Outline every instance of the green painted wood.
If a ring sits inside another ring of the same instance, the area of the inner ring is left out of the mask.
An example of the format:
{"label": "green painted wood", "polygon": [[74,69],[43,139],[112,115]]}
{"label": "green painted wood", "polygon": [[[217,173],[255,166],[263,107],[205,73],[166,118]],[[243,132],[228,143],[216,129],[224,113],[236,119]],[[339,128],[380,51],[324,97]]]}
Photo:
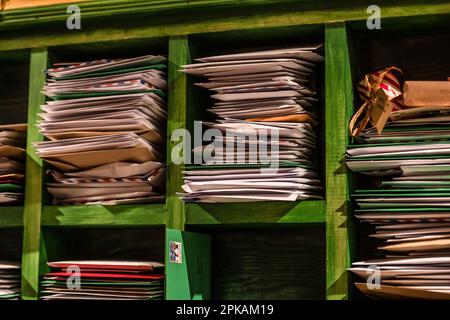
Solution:
{"label": "green painted wood", "polygon": [[183,165],[178,165],[173,162],[172,154],[173,148],[181,141],[172,141],[172,134],[175,130],[186,128],[187,106],[187,76],[178,71],[182,65],[189,63],[190,59],[189,54],[189,45],[187,36],[177,36],[169,38],[168,67],[168,114],[167,137],[167,153],[166,162],[168,167],[168,171],[166,187],[166,204],[167,208],[166,225],[168,228],[184,230],[184,212],[185,208],[183,203],[175,193],[181,191],[181,186],[183,182],[182,172],[184,167]]}
{"label": "green painted wood", "polygon": [[[4,50],[78,43],[89,43],[115,40],[160,37],[174,35],[184,35],[209,32],[217,32],[231,30],[248,30],[258,28],[319,24],[327,22],[343,20],[365,22],[368,16],[366,11],[367,5],[355,4],[351,7],[346,6],[347,2],[332,8],[312,8],[306,11],[304,7],[283,6],[285,11],[269,10],[263,5],[259,11],[255,10],[246,11],[238,10],[233,14],[224,14],[219,11],[215,14],[196,15],[197,19],[193,20],[191,15],[182,14],[178,15],[156,15],[149,24],[149,18],[135,19],[140,10],[135,11],[129,20],[119,19],[100,25],[82,26],[82,30],[70,31],[65,26],[66,13],[58,28],[53,25],[50,29],[40,28],[26,29],[22,31],[6,32],[0,33],[0,48]],[[409,25],[412,19],[419,19],[432,17],[447,21],[450,13],[450,4],[444,2],[422,3],[418,1],[406,1],[382,5],[382,21],[388,20],[394,17],[401,17],[408,18]]]}
{"label": "green painted wood", "polygon": [[22,299],[36,299],[38,295],[39,281],[39,268],[40,236],[41,202],[43,183],[43,167],[42,160],[38,158],[32,145],[32,143],[43,139],[36,126],[37,114],[41,104],[45,103],[45,98],[41,91],[44,84],[46,76],[45,71],[47,67],[47,49],[45,48],[31,50],[30,62],[28,106],[28,125],[26,154],[27,152],[26,167],[25,200],[24,203],[24,233],[22,263]]}
{"label": "green painted wood", "polygon": [[44,19],[65,20],[65,16],[61,12],[66,10],[69,4],[76,4],[89,16],[94,16],[98,17],[104,15],[110,15],[115,13],[126,14],[136,12],[138,9],[147,13],[179,8],[186,10],[195,10],[201,7],[221,7],[228,6],[233,8],[240,7],[247,5],[262,5],[277,4],[301,2],[305,3],[312,2],[311,0],[304,0],[300,1],[296,0],[193,0],[189,1],[183,0],[154,0],[150,2],[147,0],[98,0],[96,1],[73,1],[73,3],[55,4],[43,6],[20,8],[13,9],[4,11],[5,21],[13,17],[17,19],[25,19],[30,17],[34,17],[38,19],[42,22]]}
{"label": "green painted wood", "polygon": [[[155,0],[150,2],[143,0],[105,0],[103,1],[92,1],[79,3],[84,19],[107,19],[119,15],[123,18],[136,17],[137,14],[157,17],[166,14],[179,15],[183,15],[195,13],[206,13],[211,16],[216,12],[225,10],[233,12],[247,10],[255,11],[259,8],[264,7],[268,7],[273,10],[300,9],[303,11],[332,9],[337,10],[343,7],[351,8],[360,5],[366,8],[372,2],[359,0],[349,0],[336,3],[324,0],[204,0],[193,0],[189,1],[181,0]],[[30,24],[42,24],[60,22],[64,22],[67,18],[66,10],[68,5],[66,4],[39,7],[35,7],[4,11],[0,27],[7,28],[18,28],[26,26]],[[396,2],[403,6],[412,6],[427,3],[420,0],[401,0]],[[389,2],[385,0],[379,0],[378,5],[386,7],[389,6]],[[435,1],[445,4],[445,1]]]}
{"label": "green painted wood", "polygon": [[233,225],[256,224],[269,224],[310,223],[325,223],[325,201],[303,201],[301,202],[272,202],[238,203],[205,204],[199,203],[186,203],[186,225]]}
{"label": "green painted wood", "polygon": [[46,226],[153,226],[164,225],[164,220],[165,208],[164,204],[150,204],[148,205],[129,205],[107,206],[97,205],[75,206],[43,206],[42,213],[41,225]]}
{"label": "green painted wood", "polygon": [[326,101],[325,119],[326,131],[325,135],[326,149],[326,170],[325,174],[326,182],[326,201],[327,231],[326,235],[327,245],[327,299],[340,299],[347,298],[348,282],[346,269],[350,266],[350,258],[347,226],[350,213],[349,206],[349,193],[347,175],[347,171],[344,160],[348,138],[348,123],[353,111],[353,87],[346,26],[344,21],[325,25],[325,91]]}
{"label": "green painted wood", "polygon": [[[189,232],[171,229],[166,229],[166,244],[165,248],[166,256],[166,300],[210,300],[211,259],[211,241],[210,236],[203,234]],[[181,261],[177,262],[171,261],[170,250],[171,243],[180,245]]]}
{"label": "green painted wood", "polygon": [[1,207],[0,208],[0,228],[4,228],[17,227],[23,226],[23,215],[24,207],[22,206],[3,206]]}

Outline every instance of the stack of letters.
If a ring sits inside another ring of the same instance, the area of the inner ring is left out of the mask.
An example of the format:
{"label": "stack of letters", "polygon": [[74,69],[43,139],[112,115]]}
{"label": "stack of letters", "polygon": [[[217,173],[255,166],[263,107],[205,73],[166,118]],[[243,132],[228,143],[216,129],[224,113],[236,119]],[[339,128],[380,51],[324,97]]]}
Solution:
{"label": "stack of letters", "polygon": [[[363,144],[349,146],[347,153],[347,165],[352,170],[372,177],[365,188],[357,189],[353,195],[357,205],[356,217],[362,221],[374,225],[375,229],[371,235],[379,244],[378,248],[385,259],[353,263],[352,271],[364,278],[372,280],[379,271],[381,287],[375,288],[365,283],[356,284],[362,291],[369,295],[379,297],[450,299],[450,124],[450,106],[449,95],[441,95],[447,102],[438,99],[433,95],[433,106],[427,105],[426,100],[421,101],[421,106],[417,106],[411,101],[411,97],[406,90],[404,96],[405,108],[391,113],[389,122],[380,135],[372,128],[364,130],[358,138]],[[429,83],[420,83],[422,89],[412,90],[415,94],[425,95]],[[444,84],[450,93],[450,82]],[[410,83],[411,87],[419,83]]]}
{"label": "stack of letters", "polygon": [[23,203],[23,199],[25,172],[25,162],[26,132],[27,128],[26,124],[15,124],[11,125],[0,125],[0,205],[4,205],[19,204]]}
{"label": "stack of letters", "polygon": [[98,203],[103,204],[142,203],[158,201],[163,198],[165,176],[164,169],[166,107],[164,90],[166,89],[165,57],[148,55],[129,59],[107,60],[99,60],[80,63],[68,63],[56,64],[48,72],[50,77],[43,91],[51,100],[43,104],[38,125],[41,132],[49,141],[35,143],[38,155],[52,166],[49,172],[54,181],[47,185],[55,204],[83,204]]}
{"label": "stack of letters", "polygon": [[21,276],[21,270],[20,263],[0,261],[0,300],[16,300],[20,298]]}
{"label": "stack of letters", "polygon": [[164,295],[164,265],[156,262],[126,261],[61,261],[48,263],[52,271],[44,276],[41,285],[41,299],[46,300],[155,300],[163,299]]}
{"label": "stack of letters", "polygon": [[[205,134],[213,143],[194,147],[194,156],[203,156],[202,166],[191,167],[186,171],[182,197],[186,201],[211,202],[232,202],[277,200],[292,201],[319,197],[321,187],[314,168],[313,153],[318,148],[317,135],[317,95],[315,91],[315,66],[324,59],[317,52],[320,46],[240,53],[208,57],[197,59],[199,63],[184,66],[182,72],[207,78],[207,82],[196,83],[201,87],[209,90],[215,102],[208,110],[217,117],[217,121],[203,123],[206,129]],[[268,170],[261,170],[262,166]]]}

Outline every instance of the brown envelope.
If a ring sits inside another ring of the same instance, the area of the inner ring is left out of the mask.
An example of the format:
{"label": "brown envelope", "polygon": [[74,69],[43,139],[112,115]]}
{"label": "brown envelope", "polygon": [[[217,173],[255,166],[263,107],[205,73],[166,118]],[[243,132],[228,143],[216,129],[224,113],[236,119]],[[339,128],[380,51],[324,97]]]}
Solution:
{"label": "brown envelope", "polygon": [[396,252],[422,251],[436,250],[445,249],[450,249],[450,239],[436,239],[438,240],[415,241],[391,245],[384,246],[379,248],[379,249]]}
{"label": "brown envelope", "polygon": [[147,148],[139,147],[135,147],[133,148],[117,149],[94,151],[74,153],[62,154],[57,156],[41,157],[45,160],[57,168],[63,171],[73,171],[87,169],[114,162],[134,162],[141,163],[149,161],[159,161]]}
{"label": "brown envelope", "polygon": [[62,140],[74,138],[81,138],[95,136],[104,136],[108,135],[121,134],[125,132],[121,131],[123,132],[97,132],[91,131],[89,132],[68,132],[64,133],[46,134],[45,136],[49,139],[53,141],[58,140]]}
{"label": "brown envelope", "polygon": [[46,162],[47,162],[56,168],[64,172],[71,172],[79,170],[79,168],[75,166],[59,161],[55,160],[46,160]]}
{"label": "brown envelope", "polygon": [[10,173],[12,174],[6,174],[0,175],[0,179],[1,181],[6,180],[24,180],[25,177],[24,174],[14,173]]}
{"label": "brown envelope", "polygon": [[293,115],[279,116],[272,117],[268,117],[252,118],[246,119],[246,121],[265,122],[293,122],[302,123],[307,122],[314,126],[318,124],[317,123],[312,117],[307,114],[297,114]]}
{"label": "brown envelope", "polygon": [[4,146],[0,146],[0,156],[2,157],[6,157],[21,161],[25,160],[25,157],[26,153],[24,149],[17,147],[6,145],[2,145]]}
{"label": "brown envelope", "polygon": [[162,136],[156,131],[152,130],[147,131],[142,133],[135,132],[141,137],[148,141],[152,142],[153,143],[160,144],[158,145],[164,144],[164,140]]}
{"label": "brown envelope", "polygon": [[[80,132],[67,132],[63,133],[45,134],[47,138],[54,141],[57,140],[61,140],[73,138],[78,138],[96,136],[103,136],[117,134],[123,134],[125,131],[110,132],[90,131],[82,131]],[[154,131],[138,131],[134,133],[139,135],[148,141],[159,144],[163,144],[164,140],[158,132]]]}
{"label": "brown envelope", "polygon": [[87,197],[104,196],[135,192],[152,192],[152,187],[146,183],[144,186],[133,187],[117,188],[107,188],[103,187],[93,188],[76,188],[78,187],[70,188],[47,187],[47,190],[51,193],[53,197],[59,200],[64,199],[76,198]]}
{"label": "brown envelope", "polygon": [[10,124],[6,125],[0,125],[0,131],[3,130],[8,131],[25,132],[27,131],[27,124]]}
{"label": "brown envelope", "polygon": [[450,81],[405,81],[403,88],[403,98],[405,106],[412,107],[450,107]]}

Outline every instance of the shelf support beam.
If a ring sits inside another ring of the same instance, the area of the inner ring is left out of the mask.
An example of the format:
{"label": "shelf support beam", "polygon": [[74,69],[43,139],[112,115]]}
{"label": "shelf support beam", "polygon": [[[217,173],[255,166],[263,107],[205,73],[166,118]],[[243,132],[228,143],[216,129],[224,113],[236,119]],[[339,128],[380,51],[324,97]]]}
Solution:
{"label": "shelf support beam", "polygon": [[326,150],[326,237],[327,245],[326,268],[327,272],[326,277],[327,299],[348,299],[348,275],[346,269],[351,265],[348,227],[350,211],[349,204],[349,191],[345,155],[348,142],[348,124],[353,111],[353,89],[347,27],[345,22],[336,22],[325,25],[325,83],[326,91],[325,95],[326,105],[325,118],[326,130],[325,134]]}
{"label": "shelf support beam", "polygon": [[31,50],[30,57],[29,89],[28,104],[28,123],[26,153],[26,176],[25,189],[24,212],[24,231],[22,261],[22,298],[26,300],[33,300],[38,299],[39,290],[40,258],[39,260],[41,237],[41,228],[40,223],[41,219],[43,179],[43,165],[42,160],[38,157],[32,144],[33,142],[42,141],[43,139],[36,126],[37,115],[40,109],[40,105],[45,103],[45,97],[41,92],[46,80],[47,58],[48,60],[47,48],[37,48]]}
{"label": "shelf support beam", "polygon": [[[178,165],[173,162],[172,155],[173,148],[181,142],[179,141],[172,141],[172,133],[178,129],[185,129],[187,120],[187,108],[188,84],[187,75],[178,71],[183,65],[190,63],[189,45],[188,36],[174,36],[169,38],[168,67],[168,113],[167,136],[167,155],[166,159],[168,171],[167,177],[166,204],[167,210],[166,223],[166,227],[180,230],[184,230],[185,216],[185,205],[175,193],[180,192],[183,181],[182,171],[184,170],[184,165]],[[190,152],[190,150],[185,150],[185,152]]]}

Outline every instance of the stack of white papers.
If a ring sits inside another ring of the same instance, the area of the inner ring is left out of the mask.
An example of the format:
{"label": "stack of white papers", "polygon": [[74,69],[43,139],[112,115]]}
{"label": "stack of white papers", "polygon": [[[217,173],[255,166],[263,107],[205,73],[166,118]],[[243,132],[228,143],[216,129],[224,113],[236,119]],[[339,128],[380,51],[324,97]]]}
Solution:
{"label": "stack of white papers", "polygon": [[181,195],[184,201],[213,203],[218,202],[245,202],[268,201],[293,201],[318,198],[317,192],[321,190],[320,183],[316,176],[316,173],[310,169],[298,166],[294,167],[282,167],[275,170],[254,167],[240,168],[233,168],[233,166],[200,166],[184,172],[185,178],[184,184],[182,187],[185,193]]}
{"label": "stack of white papers", "polygon": [[51,165],[49,173],[55,181],[47,184],[48,190],[53,196],[54,204],[105,204],[144,203],[162,200],[164,191],[165,128],[167,116],[164,90],[166,89],[165,57],[148,55],[134,58],[113,60],[107,59],[77,63],[60,63],[48,70],[50,78],[44,88],[44,92],[51,100],[41,107],[38,124],[40,131],[49,141],[35,143],[37,154]]}
{"label": "stack of white papers", "polygon": [[0,205],[4,205],[19,204],[23,202],[24,179],[25,179],[25,158],[26,136],[27,124],[13,124],[11,125],[0,125]]}
{"label": "stack of white papers", "polygon": [[3,261],[0,261],[0,300],[17,300],[20,298],[21,286],[21,268],[20,263]]}
{"label": "stack of white papers", "polygon": [[[359,208],[355,210],[358,220],[374,225],[374,232],[368,236],[375,239],[378,246],[378,251],[386,258],[382,260],[365,262],[356,262],[350,270],[363,278],[379,271],[371,269],[381,267],[381,280],[382,288],[377,290],[367,290],[366,283],[357,286],[365,293],[371,296],[406,298],[427,298],[427,292],[442,294],[430,299],[441,299],[443,294],[447,295],[446,299],[450,299],[450,209],[449,205],[450,197],[450,190],[446,188],[380,188],[378,189],[358,189],[353,196]],[[413,258],[418,258],[418,260],[407,260]],[[397,259],[405,259],[405,263]]]}
{"label": "stack of white papers", "polygon": [[449,124],[450,112],[448,107],[416,107],[396,111],[391,114],[391,118],[380,135],[375,128],[370,128],[363,131],[358,137],[360,144],[350,145],[347,155],[347,165],[352,171],[375,175],[392,175],[407,170],[409,166],[423,165],[431,168],[439,164],[450,164],[450,128]]}
{"label": "stack of white papers", "polygon": [[[207,127],[221,131],[223,134],[215,139],[215,143],[220,142],[219,148],[215,148],[215,144],[194,148],[194,153],[204,154],[206,148],[213,153],[213,157],[204,159],[204,164],[224,163],[239,164],[252,163],[250,164],[276,162],[274,163],[293,162],[310,166],[312,156],[317,147],[317,140],[315,131],[310,123],[280,122],[258,122],[234,120],[229,119],[223,120],[219,119],[218,123],[206,122],[202,123]],[[270,139],[273,132],[276,132],[277,138]],[[234,147],[232,152],[227,148],[230,144]],[[237,145],[242,147],[242,152],[238,153]],[[240,137],[249,134],[247,138]],[[266,132],[270,132],[268,137]]]}
{"label": "stack of white papers", "polygon": [[[182,72],[207,78],[207,82],[196,83],[197,85],[210,91],[215,103],[207,110],[217,117],[217,121],[203,123],[206,129],[212,129],[221,134],[214,137],[214,143],[195,147],[193,151],[196,156],[210,154],[210,157],[203,157],[203,164],[209,167],[191,168],[185,172],[184,194],[181,195],[185,201],[214,202],[235,202],[275,200],[288,201],[316,198],[320,189],[320,181],[316,180],[313,158],[317,145],[317,133],[316,106],[318,99],[314,88],[315,65],[324,59],[317,52],[323,45],[317,46],[241,53],[200,58],[197,63],[184,66]],[[257,165],[263,166],[269,163],[284,167],[277,172],[266,174]],[[229,174],[236,178],[228,178]]]}
{"label": "stack of white papers", "polygon": [[373,268],[380,267],[382,285],[380,289],[369,290],[365,282],[356,285],[367,295],[376,297],[389,298],[450,299],[450,133],[448,108],[434,107],[418,107],[395,111],[381,134],[376,133],[374,128],[366,129],[358,138],[361,143],[350,146],[347,152],[347,165],[353,171],[373,177],[363,179],[366,187],[357,189],[352,196],[357,204],[356,217],[361,221],[373,225],[373,231],[369,236],[376,240],[378,252],[386,259],[363,262],[356,262],[350,270],[365,279],[374,274]]}
{"label": "stack of white papers", "polygon": [[[365,280],[365,282],[356,283],[357,287],[364,293],[375,298],[400,299],[419,299],[442,300],[450,300],[450,255],[445,256],[431,255],[424,257],[413,257],[356,262],[350,270],[361,278]],[[378,283],[378,287],[375,288],[374,275],[378,276],[381,283]]]}
{"label": "stack of white papers", "polygon": [[61,261],[47,263],[53,271],[44,275],[41,285],[41,299],[46,300],[159,300],[164,298],[164,265],[157,262],[135,261],[90,261],[82,260],[80,261]]}

